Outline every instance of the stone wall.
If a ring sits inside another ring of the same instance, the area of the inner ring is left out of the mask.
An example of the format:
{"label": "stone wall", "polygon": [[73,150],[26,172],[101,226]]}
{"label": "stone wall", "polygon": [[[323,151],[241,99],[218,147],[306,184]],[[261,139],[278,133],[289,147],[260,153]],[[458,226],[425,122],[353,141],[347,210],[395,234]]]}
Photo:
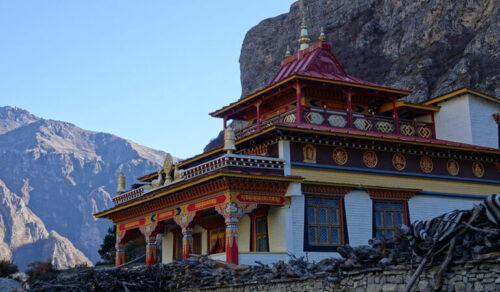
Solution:
{"label": "stone wall", "polygon": [[[357,292],[394,291],[403,291],[405,287],[416,267],[412,268],[404,266],[392,266],[384,269],[376,268],[345,273],[340,281],[335,277],[328,276],[313,278],[290,280],[277,280],[266,283],[252,283],[241,285],[235,285],[216,288],[212,287],[208,287],[201,290],[188,290],[192,291],[237,292],[268,291],[278,292],[293,291],[299,291],[303,292],[310,291],[353,291]],[[480,260],[465,262],[456,262],[450,266],[444,280],[440,291],[500,291],[500,258],[493,260]],[[432,291],[435,276],[439,267],[435,266],[424,270],[412,291]]]}

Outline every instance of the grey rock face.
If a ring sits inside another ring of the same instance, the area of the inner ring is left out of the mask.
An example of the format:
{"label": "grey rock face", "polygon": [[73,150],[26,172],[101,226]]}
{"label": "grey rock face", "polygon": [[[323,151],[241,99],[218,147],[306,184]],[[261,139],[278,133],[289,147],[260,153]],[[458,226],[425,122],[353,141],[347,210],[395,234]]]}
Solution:
{"label": "grey rock face", "polygon": [[[96,220],[91,214],[113,206],[111,199],[115,194],[117,174],[123,170],[129,184],[134,183],[135,178],[160,169],[166,153],[141,146],[131,141],[109,134],[83,130],[69,123],[38,118],[23,110],[6,107],[0,109],[0,129],[7,129],[0,136],[0,223],[0,256],[7,258],[12,258],[21,266],[48,255],[55,265],[63,267],[81,263],[96,262],[99,258],[97,251],[107,230],[111,223],[106,220]],[[1,115],[2,111],[9,114]]]}
{"label": "grey rock face", "polygon": [[496,0],[480,0],[476,1],[460,0],[455,1],[447,0],[413,1],[401,0],[304,0],[303,10],[297,2],[291,5],[290,12],[276,17],[263,20],[246,34],[240,56],[240,66],[243,97],[266,86],[277,71],[288,44],[295,53],[298,47],[299,28],[301,20],[305,15],[311,39],[316,42],[322,25],[328,40],[333,45],[333,52],[348,74],[378,84],[404,89],[414,90],[409,100],[420,101],[466,86],[496,96],[500,96],[500,1]]}

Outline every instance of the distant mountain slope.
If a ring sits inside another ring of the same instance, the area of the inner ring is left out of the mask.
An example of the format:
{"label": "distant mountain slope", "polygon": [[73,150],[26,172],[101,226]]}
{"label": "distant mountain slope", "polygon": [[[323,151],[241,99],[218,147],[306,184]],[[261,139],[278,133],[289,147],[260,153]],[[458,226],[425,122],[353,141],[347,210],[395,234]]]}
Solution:
{"label": "distant mountain slope", "polygon": [[[105,220],[94,220],[92,213],[112,206],[111,198],[115,195],[117,173],[123,171],[129,184],[133,183],[135,178],[160,169],[166,153],[148,148],[110,134],[88,131],[69,123],[39,118],[22,109],[9,107],[0,107],[0,127],[4,132],[0,136],[0,177],[0,201],[7,202],[16,201],[7,204],[11,210],[16,208],[24,210],[23,220],[16,220],[16,212],[8,212],[1,209],[0,225],[4,225],[0,233],[0,257],[11,257],[20,263],[27,264],[36,254],[35,250],[45,251],[41,254],[51,254],[53,262],[66,266],[81,258],[78,252],[82,251],[84,256],[94,262],[99,259],[97,251],[110,222]],[[6,246],[12,255],[8,254]]]}

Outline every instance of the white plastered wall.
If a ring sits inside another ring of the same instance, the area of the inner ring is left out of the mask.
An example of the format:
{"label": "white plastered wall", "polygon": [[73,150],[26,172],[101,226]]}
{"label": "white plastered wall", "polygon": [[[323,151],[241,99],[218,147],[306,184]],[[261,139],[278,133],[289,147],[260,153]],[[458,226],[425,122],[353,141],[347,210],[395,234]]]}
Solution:
{"label": "white plastered wall", "polygon": [[250,226],[251,220],[249,216],[248,215],[244,215],[239,219],[238,226],[238,251],[241,252],[249,252],[250,250]]}
{"label": "white plastered wall", "polygon": [[498,125],[492,117],[493,113],[500,113],[500,105],[496,103],[471,95],[469,98],[469,104],[471,120],[472,136],[472,144],[486,147],[499,148]]}
{"label": "white plastered wall", "polygon": [[173,261],[173,248],[174,238],[172,232],[166,232],[163,234],[162,243],[162,263],[165,264],[169,263]]}
{"label": "white plastered wall", "polygon": [[474,204],[478,204],[484,199],[480,198],[476,200],[472,199],[460,198],[453,198],[441,197],[422,195],[416,195],[410,199],[408,203],[409,211],[410,221],[413,222],[417,220],[427,220],[436,217],[453,210],[460,209],[458,210],[471,209]]}
{"label": "white plastered wall", "polygon": [[372,238],[373,228],[372,230],[373,218],[372,207],[373,205],[370,197],[364,190],[354,190],[345,195],[344,199],[347,228],[349,240],[349,244],[352,246],[364,245],[368,244],[368,239]]}
{"label": "white plastered wall", "polygon": [[437,104],[441,107],[440,111],[435,113],[435,121],[436,135],[437,139],[453,141],[463,143],[472,144],[472,132],[470,120],[471,120],[468,95],[456,97]]}
{"label": "white plastered wall", "polygon": [[286,229],[282,227],[286,226],[286,209],[289,207],[272,207],[269,209],[267,223],[268,221],[268,226],[269,252],[286,252]]}

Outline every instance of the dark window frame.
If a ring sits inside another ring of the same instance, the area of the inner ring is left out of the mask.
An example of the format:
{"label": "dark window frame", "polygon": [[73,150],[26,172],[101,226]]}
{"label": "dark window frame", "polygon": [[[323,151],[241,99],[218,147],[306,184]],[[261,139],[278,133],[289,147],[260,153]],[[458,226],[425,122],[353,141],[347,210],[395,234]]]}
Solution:
{"label": "dark window frame", "polygon": [[[344,196],[336,194],[312,193],[305,193],[304,196],[304,238],[303,236],[304,251],[331,252],[336,252],[339,247],[345,245],[349,243],[348,233],[346,221],[345,205],[344,200]],[[338,217],[340,221],[339,224],[339,232],[340,240],[339,244],[333,245],[334,244],[326,245],[314,245],[309,243],[309,236],[308,211],[308,198],[319,198],[334,199],[338,200],[338,209],[339,213]]]}
{"label": "dark window frame", "polygon": [[[403,203],[403,224],[408,225],[410,221],[410,217],[408,205],[408,200],[406,199],[376,198],[372,198],[372,238],[377,238],[377,232],[376,217],[376,213],[377,211],[375,206],[377,202],[398,203]],[[385,227],[381,229],[383,230],[396,230],[396,226],[395,223],[393,228],[389,228]],[[386,210],[381,211],[384,212],[389,212],[396,213],[395,209],[393,210],[388,209]],[[394,217],[392,218],[393,222],[394,222]]]}

